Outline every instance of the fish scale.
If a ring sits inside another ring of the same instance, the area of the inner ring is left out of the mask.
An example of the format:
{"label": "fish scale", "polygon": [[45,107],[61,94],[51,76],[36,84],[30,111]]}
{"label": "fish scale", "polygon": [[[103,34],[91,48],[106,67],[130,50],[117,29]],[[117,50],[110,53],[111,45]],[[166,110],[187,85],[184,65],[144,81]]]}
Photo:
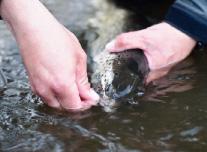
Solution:
{"label": "fish scale", "polygon": [[105,111],[111,111],[117,105],[116,103],[121,100],[126,100],[127,98],[131,98],[140,95],[144,91],[144,87],[145,79],[149,71],[148,63],[146,58],[141,50],[137,49],[131,49],[133,50],[128,50],[118,53],[110,53],[105,50],[98,55],[94,58],[95,68],[96,69],[92,75],[91,82],[94,88],[99,94],[101,97],[99,104],[104,107]]}

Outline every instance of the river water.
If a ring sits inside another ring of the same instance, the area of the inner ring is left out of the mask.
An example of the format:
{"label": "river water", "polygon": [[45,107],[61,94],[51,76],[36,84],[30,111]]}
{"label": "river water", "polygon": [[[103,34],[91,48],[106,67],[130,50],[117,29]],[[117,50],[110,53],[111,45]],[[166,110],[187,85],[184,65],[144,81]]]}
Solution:
{"label": "river water", "polygon": [[[73,114],[54,110],[44,105],[39,98],[32,94],[28,83],[27,76],[18,51],[15,41],[3,22],[0,22],[0,66],[4,74],[7,83],[4,87],[4,80],[0,80],[0,109],[1,113],[0,118],[0,151],[11,152],[26,152],[30,151],[53,152],[72,152],[76,151],[91,152],[95,151],[106,152],[148,152],[152,151],[169,152],[173,151],[184,152],[206,151],[207,145],[207,92],[207,49],[196,49],[191,56],[173,68],[169,74],[164,77],[150,83],[146,88],[145,95],[137,101],[124,102],[119,104],[113,112],[105,112],[102,107],[98,106],[87,111]],[[67,27],[76,33],[79,37],[84,47],[90,50],[89,45],[87,45],[87,34],[82,38],[82,33],[92,30],[86,23],[87,18],[93,17],[95,11],[92,4],[92,0],[61,0],[57,1],[53,0],[45,0],[44,3],[55,16]],[[142,1],[138,1],[140,6],[136,9],[135,4],[126,6],[128,10],[136,11],[135,20],[143,14],[147,15],[141,20],[145,26],[153,22],[158,22],[169,4],[159,5],[151,3],[144,5]],[[117,2],[121,8],[125,4],[124,0]],[[70,15],[76,11],[81,13]],[[138,25],[133,25],[135,29]],[[135,3],[135,1],[130,2]]]}

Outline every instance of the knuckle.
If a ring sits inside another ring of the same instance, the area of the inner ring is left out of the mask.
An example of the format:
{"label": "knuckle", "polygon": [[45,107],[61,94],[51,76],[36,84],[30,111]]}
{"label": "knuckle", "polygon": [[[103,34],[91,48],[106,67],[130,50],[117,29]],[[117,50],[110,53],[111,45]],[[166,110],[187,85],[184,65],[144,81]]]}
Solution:
{"label": "knuckle", "polygon": [[121,47],[125,45],[125,40],[126,42],[125,38],[125,34],[120,34],[122,35],[117,36],[116,41],[116,45],[119,47]]}
{"label": "knuckle", "polygon": [[62,80],[57,80],[52,83],[52,88],[55,92],[59,94],[60,93],[65,91],[69,88],[70,84],[69,86],[70,83],[67,82]]}
{"label": "knuckle", "polygon": [[86,73],[83,75],[82,76],[79,80],[79,82],[78,80],[79,84],[81,84],[83,86],[87,86],[87,88],[90,88],[90,84],[88,80],[87,73]]}

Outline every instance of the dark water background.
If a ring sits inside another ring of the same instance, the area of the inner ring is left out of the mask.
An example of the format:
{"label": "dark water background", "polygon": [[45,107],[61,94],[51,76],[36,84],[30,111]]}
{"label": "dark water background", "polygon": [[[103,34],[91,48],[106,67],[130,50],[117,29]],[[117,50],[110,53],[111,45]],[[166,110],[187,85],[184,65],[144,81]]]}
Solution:
{"label": "dark water background", "polygon": [[[28,83],[26,74],[15,42],[5,25],[1,22],[0,27],[0,65],[8,82],[6,86],[0,88],[0,150],[11,152],[43,151],[48,152],[52,151],[59,152],[65,151],[96,152],[96,151],[105,152],[115,151],[120,152],[146,152],[154,151],[167,152],[175,151],[182,152],[193,152],[206,151],[207,147],[207,92],[207,49],[197,50],[188,58],[173,68],[171,72],[166,76],[149,84],[146,89],[145,95],[139,100],[120,104],[114,112],[108,113],[104,112],[101,107],[96,107],[84,112],[73,114],[56,111],[46,106],[35,96],[31,92]],[[87,5],[87,1],[82,1],[84,5],[77,0],[73,0],[70,2],[66,0],[57,1],[49,0],[45,2],[48,7],[61,22],[68,27],[71,27],[71,22],[81,15],[74,15],[71,19],[70,10],[68,10],[69,5],[73,5],[75,9],[88,12],[90,14],[90,6]],[[158,4],[149,3],[151,6],[143,7],[137,13],[138,16],[146,15],[146,25],[151,21],[159,21],[161,15],[169,5],[162,5],[157,8]],[[134,5],[127,5],[129,10],[136,10]],[[78,20],[81,28],[86,27],[83,21]],[[77,26],[72,28],[75,32],[80,27]],[[124,1],[122,0],[119,6],[123,6]],[[4,84],[1,80],[0,84]],[[158,14],[151,12],[157,12]]]}

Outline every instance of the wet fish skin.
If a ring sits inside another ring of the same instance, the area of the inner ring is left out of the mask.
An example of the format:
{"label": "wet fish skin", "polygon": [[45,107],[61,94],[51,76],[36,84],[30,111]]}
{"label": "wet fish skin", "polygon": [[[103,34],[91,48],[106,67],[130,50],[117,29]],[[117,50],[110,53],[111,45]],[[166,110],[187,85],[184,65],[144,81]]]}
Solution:
{"label": "wet fish skin", "polygon": [[132,50],[127,50],[122,52],[116,53],[110,53],[106,51],[104,51],[100,54],[94,58],[94,63],[95,61],[96,67],[94,73],[92,76],[92,82],[91,82],[95,90],[100,94],[101,98],[100,104],[106,107],[110,105],[111,106],[116,102],[122,100],[130,99],[138,96],[139,95],[144,93],[145,87],[145,81],[146,77],[149,72],[149,68],[147,60],[145,56],[141,50],[137,49],[130,49]]}

